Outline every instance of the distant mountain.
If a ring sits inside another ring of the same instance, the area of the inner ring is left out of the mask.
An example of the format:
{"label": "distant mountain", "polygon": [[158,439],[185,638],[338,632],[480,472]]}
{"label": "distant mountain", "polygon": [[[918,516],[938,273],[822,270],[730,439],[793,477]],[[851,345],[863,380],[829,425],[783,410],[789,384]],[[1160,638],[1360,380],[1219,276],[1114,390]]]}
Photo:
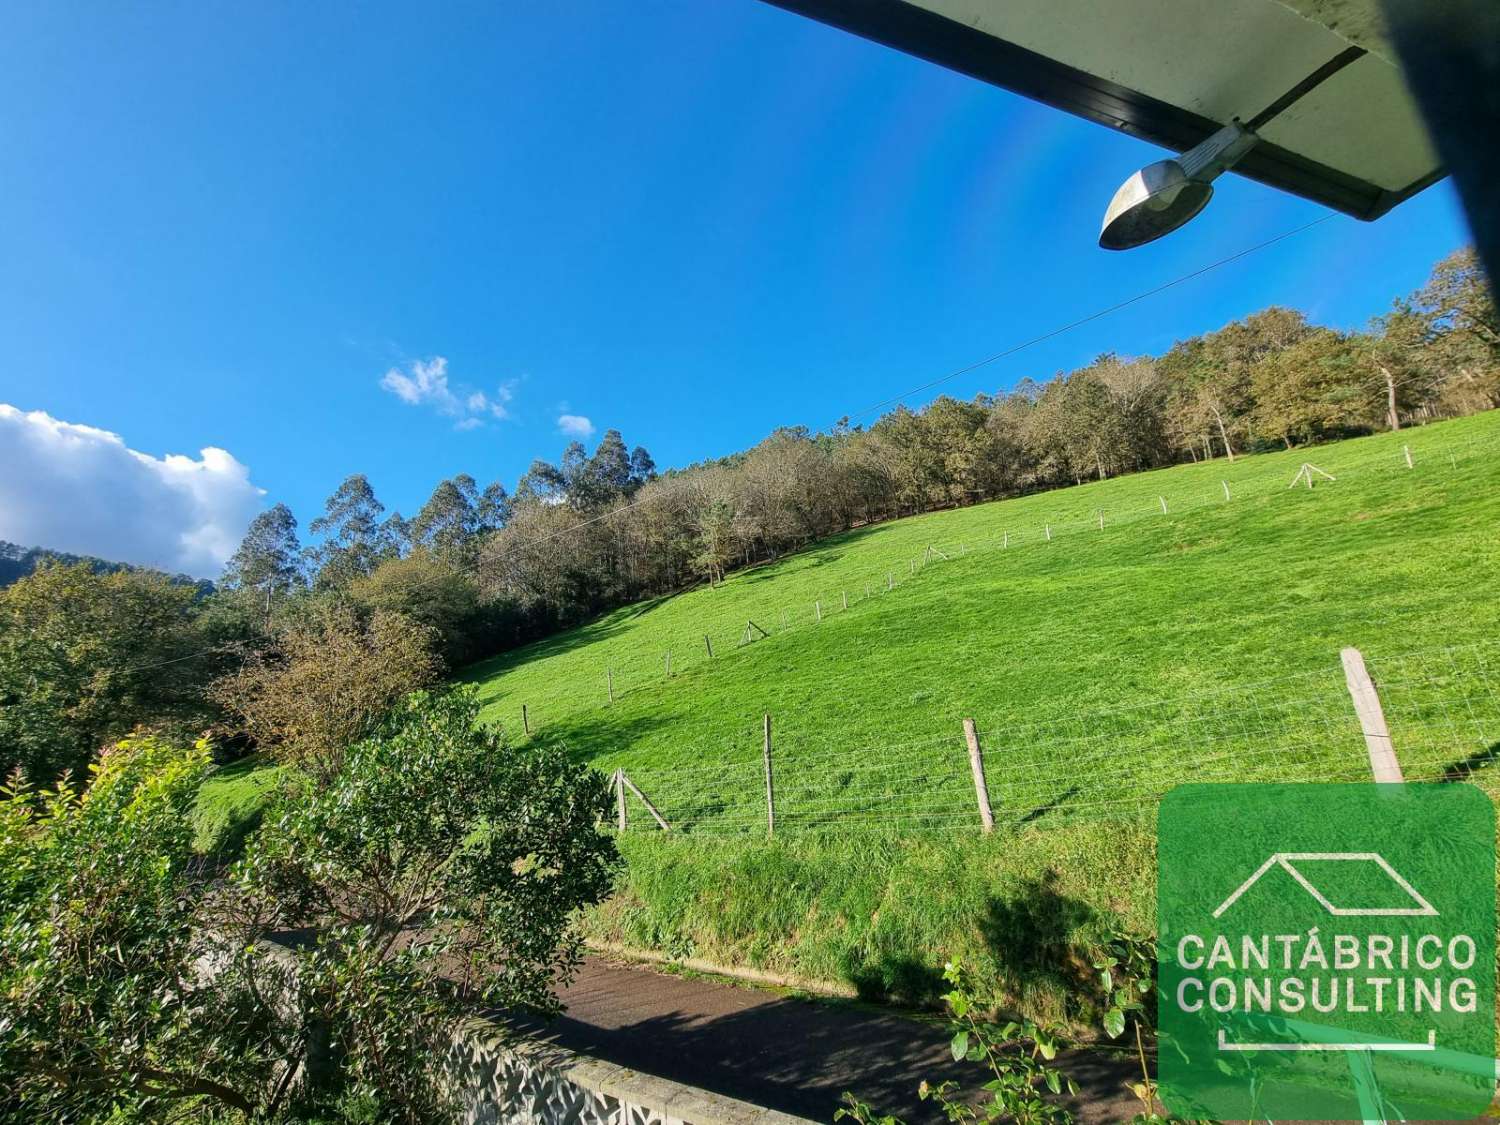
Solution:
{"label": "distant mountain", "polygon": [[[0,588],[7,586],[30,574],[44,561],[53,560],[67,565],[86,564],[96,573],[112,573],[122,571],[149,571],[157,568],[144,567],[39,547],[25,547],[0,539]],[[173,582],[198,587],[201,595],[213,593],[214,585],[210,580],[195,579],[187,575],[180,574],[171,576]]]}

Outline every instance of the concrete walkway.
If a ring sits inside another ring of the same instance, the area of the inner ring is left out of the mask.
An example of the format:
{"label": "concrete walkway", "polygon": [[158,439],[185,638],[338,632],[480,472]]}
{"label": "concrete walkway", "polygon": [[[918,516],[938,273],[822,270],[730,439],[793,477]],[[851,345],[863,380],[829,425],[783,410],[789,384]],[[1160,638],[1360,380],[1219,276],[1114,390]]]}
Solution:
{"label": "concrete walkway", "polygon": [[[528,1028],[567,1048],[643,1072],[816,1121],[831,1121],[844,1091],[851,1091],[881,1112],[893,1113],[913,1124],[943,1120],[933,1105],[916,1097],[918,1083],[953,1078],[970,1090],[981,1084],[988,1072],[952,1061],[945,1026],[862,1004],[808,999],[696,977],[683,977],[643,966],[590,957],[575,981],[560,994],[568,1011],[549,1026]],[[1076,1051],[1059,1060],[1084,1093],[1068,1105],[1085,1125],[1127,1120],[1139,1107],[1123,1085],[1137,1075],[1127,1063],[1101,1051]]]}

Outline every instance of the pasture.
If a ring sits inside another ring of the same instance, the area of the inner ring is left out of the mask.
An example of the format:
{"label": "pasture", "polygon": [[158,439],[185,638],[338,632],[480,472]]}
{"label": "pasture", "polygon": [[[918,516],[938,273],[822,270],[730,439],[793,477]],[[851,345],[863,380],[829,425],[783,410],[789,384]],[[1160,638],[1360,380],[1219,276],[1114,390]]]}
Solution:
{"label": "pasture", "polygon": [[[1340,648],[1358,646],[1375,678],[1407,779],[1467,778],[1489,787],[1500,740],[1500,412],[1472,418],[1313,448],[1179,467],[859,529],[709,587],[620,610],[575,630],[470,668],[465,674],[512,740],[555,739],[601,770],[623,769],[674,827],[664,834],[633,795],[620,845],[628,862],[614,897],[583,920],[590,936],[609,943],[773,972],[915,1002],[933,996],[943,960],[961,955],[1027,1011],[1062,1016],[1081,972],[1070,950],[1122,931],[1149,933],[1154,923],[1154,798],[1186,780],[1356,780],[1370,776],[1365,747],[1340,668]],[[268,769],[228,769],[205,785],[198,818],[207,851],[252,822]],[[961,721],[977,725],[996,831],[982,835]],[[768,837],[762,721],[772,715],[776,832]],[[1338,479],[1287,487],[1307,460]]]}
{"label": "pasture", "polygon": [[[623,768],[674,827],[664,834],[632,795],[622,847],[631,863],[615,898],[586,923],[599,939],[920,999],[946,956],[961,955],[992,973],[1020,1004],[1057,1011],[1067,983],[1038,951],[1153,925],[1152,800],[1181,780],[1365,779],[1369,766],[1338,658],[1342,646],[1360,647],[1378,684],[1407,778],[1478,777],[1500,741],[1500,435],[1500,415],[1494,414],[1312,448],[1189,465],[859,529],[710,587],[630,608],[470,669],[491,718],[519,740],[525,703],[531,738],[557,739],[603,770]],[[960,722],[976,720],[997,830],[982,837]],[[761,717],[772,714],[776,834],[768,840]],[[1288,486],[1306,461],[1336,478]]]}

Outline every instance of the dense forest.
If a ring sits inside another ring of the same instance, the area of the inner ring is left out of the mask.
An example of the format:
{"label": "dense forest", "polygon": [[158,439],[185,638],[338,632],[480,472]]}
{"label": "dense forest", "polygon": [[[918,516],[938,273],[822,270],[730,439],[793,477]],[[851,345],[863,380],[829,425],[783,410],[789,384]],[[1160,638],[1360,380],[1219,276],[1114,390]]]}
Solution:
{"label": "dense forest", "polygon": [[[1274,306],[1151,356],[1102,355],[1082,368],[965,401],[943,396],[918,411],[899,406],[866,427],[843,422],[823,432],[787,427],[733,456],[660,473],[648,452],[609,430],[592,453],[574,441],[556,464],[536,460],[511,491],[463,475],[440,482],[414,517],[387,512],[364,474],[343,481],[308,528],[316,542],[304,547],[294,513],[280,503],[256,518],[213,593],[150,572],[48,562],[0,592],[0,770],[19,766],[38,779],[81,770],[100,746],[140,725],[214,734],[221,745],[297,743],[313,755],[341,745],[403,693],[467,662],[578,623],[621,603],[668,594],[866,523],[1179,463],[1302,445],[1476,412],[1500,405],[1500,318],[1475,254],[1463,249],[1435,265],[1428,282],[1361,331],[1342,332],[1312,324],[1298,311]],[[37,559],[12,551],[18,566]]]}

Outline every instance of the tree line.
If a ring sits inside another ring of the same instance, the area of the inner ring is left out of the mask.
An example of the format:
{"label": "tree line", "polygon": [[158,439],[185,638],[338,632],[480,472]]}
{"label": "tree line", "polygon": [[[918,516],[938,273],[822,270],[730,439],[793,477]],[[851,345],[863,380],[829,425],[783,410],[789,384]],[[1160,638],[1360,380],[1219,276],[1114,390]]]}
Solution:
{"label": "tree line", "polygon": [[579,623],[616,605],[722,579],[732,569],[777,557],[829,534],[896,517],[1044,490],[1179,463],[1310,444],[1471,413],[1500,405],[1500,319],[1475,253],[1465,248],[1437,263],[1427,282],[1361,331],[1343,332],[1312,324],[1303,313],[1277,305],[1175,345],[1159,357],[1105,354],[1079,369],[965,401],[944,395],[918,411],[900,405],[865,428],[845,419],[825,432],[791,426],[734,455],[660,473],[643,447],[628,453],[619,431],[609,430],[593,454],[574,441],[557,464],[535,461],[510,496],[498,482],[481,491],[467,475],[441,483],[416,518],[386,517],[364,476],[347,479],[309,529],[324,538],[318,549],[301,552],[290,512],[280,507],[260,518],[226,576],[227,586],[282,592],[362,588],[395,608],[413,610],[420,589],[442,589],[449,606],[444,627],[465,658],[491,652]]}
{"label": "tree line", "polygon": [[[212,594],[142,571],[97,574],[89,567],[45,566],[0,594],[0,768],[22,765],[39,777],[81,767],[105,740],[163,719],[264,745],[299,743],[311,754],[346,743],[396,698],[460,665],[572,626],[621,604],[722,580],[730,571],[799,549],[827,535],[884,520],[1175,464],[1303,445],[1472,413],[1500,405],[1500,316],[1475,255],[1465,248],[1436,263],[1428,280],[1361,331],[1342,332],[1310,323],[1299,311],[1275,306],[1176,344],[1159,356],[1102,355],[1081,368],[966,401],[943,395],[918,411],[898,406],[867,427],[844,420],[826,431],[782,427],[747,451],[661,472],[648,452],[610,429],[592,452],[573,441],[557,463],[536,460],[511,491],[464,475],[440,482],[414,517],[387,511],[364,474],[346,478],[307,527],[317,542],[304,547],[295,515],[282,503],[257,516]],[[344,712],[308,705],[319,692],[340,698]]]}

